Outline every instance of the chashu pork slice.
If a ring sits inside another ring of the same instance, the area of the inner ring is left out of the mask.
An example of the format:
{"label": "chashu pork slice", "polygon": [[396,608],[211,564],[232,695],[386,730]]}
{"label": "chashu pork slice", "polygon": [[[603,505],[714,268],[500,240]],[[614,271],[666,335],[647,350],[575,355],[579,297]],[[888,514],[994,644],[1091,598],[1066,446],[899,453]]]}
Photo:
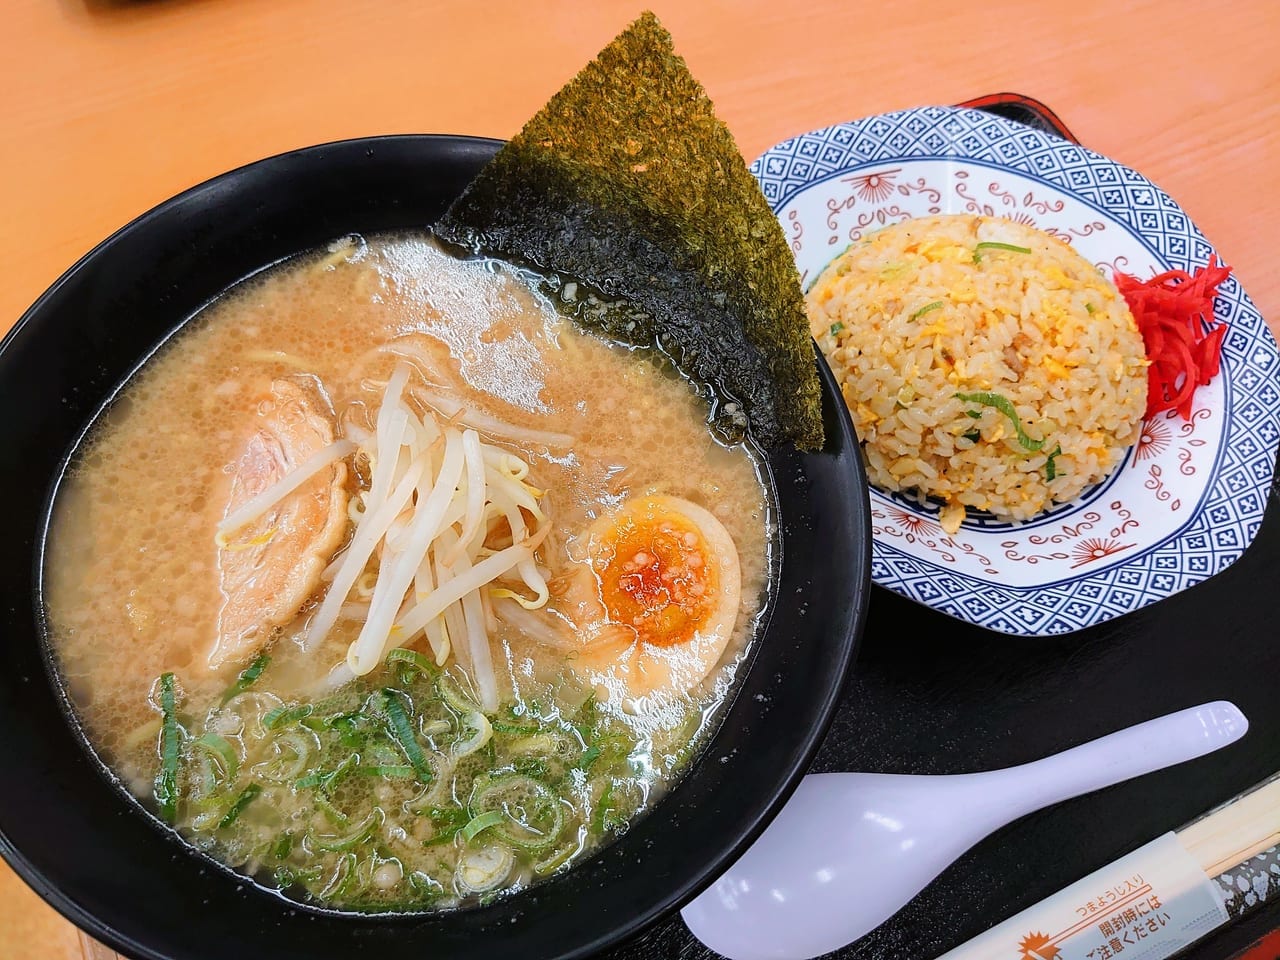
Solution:
{"label": "chashu pork slice", "polygon": [[[292,621],[318,587],[322,572],[344,540],[348,521],[347,466],[339,459],[284,496],[257,519],[230,534],[218,555],[222,599],[215,640],[207,658],[211,670],[242,662],[262,650],[278,628]],[[294,381],[281,379],[272,382],[270,397],[259,410],[259,422],[238,460],[233,463],[229,498],[226,516],[295,470],[300,464],[334,442],[334,418],[322,401]]]}

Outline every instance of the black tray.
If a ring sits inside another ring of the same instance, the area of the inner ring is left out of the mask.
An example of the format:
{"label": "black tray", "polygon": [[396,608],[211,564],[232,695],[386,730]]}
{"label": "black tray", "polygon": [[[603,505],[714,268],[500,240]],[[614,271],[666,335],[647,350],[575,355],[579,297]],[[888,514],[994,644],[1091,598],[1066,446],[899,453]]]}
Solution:
{"label": "black tray", "polygon": [[[1027,762],[1153,717],[1210,700],[1230,699],[1244,711],[1252,725],[1245,739],[1219,753],[1061,804],[1014,822],[968,852],[894,917],[862,940],[830,956],[844,960],[927,960],[941,954],[1147,842],[1187,822],[1280,770],[1280,637],[1274,627],[1273,589],[1280,585],[1280,510],[1269,508],[1255,542],[1240,560],[1210,581],[1128,616],[1062,637],[1028,638],[998,634],[955,620],[877,587],[873,589],[866,636],[831,731],[811,770],[938,774],[973,772]],[[716,955],[697,942],[677,916],[600,960],[712,960]],[[1221,960],[1280,924],[1280,897],[1179,954],[1195,960]],[[963,103],[1074,141],[1072,134],[1047,106],[1018,94],[996,94]]]}

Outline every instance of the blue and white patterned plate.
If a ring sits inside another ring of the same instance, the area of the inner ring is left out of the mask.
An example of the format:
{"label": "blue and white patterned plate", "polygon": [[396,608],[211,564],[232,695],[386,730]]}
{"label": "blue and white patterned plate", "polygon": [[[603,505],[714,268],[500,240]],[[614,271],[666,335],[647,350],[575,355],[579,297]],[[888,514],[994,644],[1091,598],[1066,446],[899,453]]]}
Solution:
{"label": "blue and white patterned plate", "polygon": [[[1221,286],[1214,313],[1228,324],[1220,376],[1197,392],[1190,422],[1168,413],[1149,420],[1122,467],[1077,500],[1020,525],[972,518],[953,536],[941,531],[935,510],[872,489],[873,579],[878,584],[945,613],[996,631],[1022,635],[1064,634],[1124,614],[1193,586],[1234,562],[1252,541],[1263,518],[1280,442],[1280,355],[1268,327],[1233,275]],[[805,286],[850,243],[883,225],[934,213],[972,213],[1009,217],[1058,235],[1103,269],[1146,277],[1175,266],[1189,270],[1205,264],[1214,249],[1178,204],[1141,174],[1082,147],[974,109],[930,107],[877,116],[797,136],[766,151],[751,167],[785,229]]]}

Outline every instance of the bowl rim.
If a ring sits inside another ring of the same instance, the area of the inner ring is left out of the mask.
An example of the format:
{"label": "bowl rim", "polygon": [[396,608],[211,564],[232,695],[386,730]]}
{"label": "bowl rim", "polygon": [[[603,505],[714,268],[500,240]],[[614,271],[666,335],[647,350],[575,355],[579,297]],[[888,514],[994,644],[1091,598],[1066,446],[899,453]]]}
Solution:
{"label": "bowl rim", "polygon": [[[871,545],[865,476],[858,469],[853,481],[862,488],[862,499],[848,508],[865,530],[861,545],[860,577],[849,579],[849,616],[828,646],[836,655],[829,663],[831,680],[816,698],[809,725],[792,739],[794,763],[780,773],[771,797],[718,855],[690,871],[650,908],[630,915],[611,930],[560,955],[566,957],[588,956],[608,945],[627,939],[673,912],[716,879],[756,839],[794,791],[831,725],[849,669],[855,660],[866,618],[870,591]],[[106,252],[143,230],[181,204],[252,173],[266,173],[293,161],[319,161],[327,151],[374,150],[384,146],[455,147],[495,151],[505,141],[464,135],[411,133],[342,139],[288,150],[217,174],[161,202],[124,224],[81,256],[38,297],[0,341],[0,357],[15,347],[44,320],[44,315],[62,291],[90,269]],[[102,918],[65,893],[57,882],[24,855],[0,826],[0,854],[39,896],[86,932],[129,955],[160,958],[164,955]],[[760,646],[759,640],[720,715],[727,717],[743,686],[742,677],[751,673]],[[834,381],[815,344],[815,355],[827,400],[835,393]],[[69,704],[50,657],[42,653],[53,693]],[[425,914],[373,915],[376,920],[397,925],[423,919]],[[843,430],[857,443],[846,407],[836,402],[834,412]],[[774,589],[757,638],[769,633],[778,597]],[[43,536],[33,552],[34,585],[41,586]],[[89,744],[89,757],[120,792],[124,789]],[[122,381],[105,394],[110,399],[151,355],[150,350],[136,361]],[[688,776],[706,761],[717,732],[683,774]],[[47,493],[41,524],[46,525],[61,467]],[[160,825],[171,842],[191,850],[167,825]],[[197,855],[241,880],[246,878],[202,854]],[[190,318],[182,317],[159,341],[164,342]],[[97,417],[96,413],[83,425],[72,451]],[[321,909],[319,913],[356,919],[367,914],[341,914]],[[770,457],[761,456],[761,467],[772,474]],[[36,616],[40,617],[41,595],[33,597]],[[785,564],[779,532],[778,566]],[[77,735],[88,744],[78,724],[72,724]],[[134,800],[135,812],[151,815]]]}

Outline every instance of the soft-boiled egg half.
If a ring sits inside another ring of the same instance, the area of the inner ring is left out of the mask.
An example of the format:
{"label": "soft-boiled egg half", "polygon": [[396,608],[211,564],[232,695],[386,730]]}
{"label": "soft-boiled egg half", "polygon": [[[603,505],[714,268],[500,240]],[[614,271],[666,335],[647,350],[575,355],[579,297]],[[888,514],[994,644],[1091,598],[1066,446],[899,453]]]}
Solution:
{"label": "soft-boiled egg half", "polygon": [[733,632],[740,607],[741,579],[737,549],[726,527],[707,510],[682,498],[655,495],[629,499],[618,510],[598,517],[578,540],[578,568],[564,600],[574,609],[564,611],[577,623],[583,643],[569,662],[581,677],[626,697],[638,698],[664,691],[681,694],[693,688],[716,667]]}

